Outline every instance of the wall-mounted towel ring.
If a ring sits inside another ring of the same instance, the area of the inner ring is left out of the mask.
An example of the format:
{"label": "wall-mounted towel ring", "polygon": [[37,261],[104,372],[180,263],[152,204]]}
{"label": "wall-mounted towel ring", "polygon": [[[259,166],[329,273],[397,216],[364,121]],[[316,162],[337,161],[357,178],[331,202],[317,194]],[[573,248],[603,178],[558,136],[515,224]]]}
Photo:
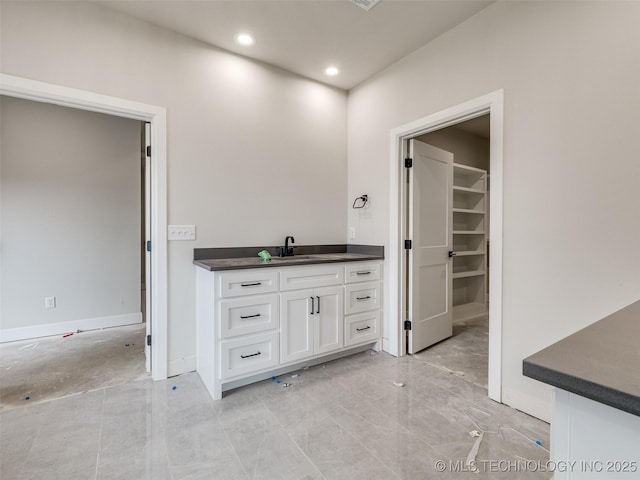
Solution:
{"label": "wall-mounted towel ring", "polygon": [[[356,197],[351,208],[358,209],[364,208],[368,201],[368,196],[369,195],[365,194],[359,197]],[[358,203],[361,202],[361,204]]]}

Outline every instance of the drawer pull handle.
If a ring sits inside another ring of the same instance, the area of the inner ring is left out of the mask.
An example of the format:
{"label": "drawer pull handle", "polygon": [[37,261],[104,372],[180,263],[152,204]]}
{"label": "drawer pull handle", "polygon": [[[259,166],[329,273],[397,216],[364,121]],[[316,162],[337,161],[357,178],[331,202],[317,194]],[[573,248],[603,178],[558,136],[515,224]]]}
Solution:
{"label": "drawer pull handle", "polygon": [[371,296],[367,296],[363,297],[356,297],[356,298],[358,301],[371,299]]}
{"label": "drawer pull handle", "polygon": [[255,353],[247,355],[240,355],[241,358],[244,359],[256,356],[261,355],[261,352],[259,351],[256,353]]}
{"label": "drawer pull handle", "polygon": [[248,315],[244,316],[240,316],[241,319],[246,319],[259,317],[262,315],[258,313],[259,314]]}
{"label": "drawer pull handle", "polygon": [[360,272],[356,272],[356,275],[368,275],[372,273],[371,271],[364,271]]}
{"label": "drawer pull handle", "polygon": [[358,332],[362,331],[367,330],[371,328],[370,326],[365,326],[367,327],[360,328],[356,328],[356,331],[360,331]]}
{"label": "drawer pull handle", "polygon": [[243,287],[254,286],[258,286],[262,284],[262,282],[256,282],[252,283],[242,283],[241,286]]}
{"label": "drawer pull handle", "polygon": [[311,309],[310,314],[313,315],[314,313],[314,301],[315,303],[314,297],[310,297],[311,301]]}

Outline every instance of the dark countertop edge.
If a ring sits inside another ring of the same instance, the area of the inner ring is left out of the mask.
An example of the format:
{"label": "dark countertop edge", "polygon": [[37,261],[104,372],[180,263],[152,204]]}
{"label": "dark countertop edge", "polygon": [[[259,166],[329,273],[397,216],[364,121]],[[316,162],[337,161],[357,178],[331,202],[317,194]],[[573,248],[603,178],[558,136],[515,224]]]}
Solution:
{"label": "dark countertop edge", "polygon": [[522,365],[523,375],[634,415],[640,416],[640,352],[637,345],[637,339],[640,332],[640,299],[535,353],[524,359]]}
{"label": "dark countertop edge", "polygon": [[263,262],[256,264],[242,265],[234,264],[236,265],[213,266],[206,264],[207,259],[193,261],[194,265],[198,266],[206,270],[211,271],[238,270],[254,269],[259,268],[288,267],[310,265],[317,265],[333,263],[341,263],[383,260],[383,257],[373,256],[362,256],[364,257],[348,258],[337,258],[333,257],[325,259],[310,259],[302,261],[297,261],[293,263],[275,262]]}
{"label": "dark countertop edge", "polygon": [[523,375],[542,382],[595,401],[634,415],[640,416],[640,397],[592,382],[586,380],[575,376],[533,363],[526,358],[523,362]]}
{"label": "dark countertop edge", "polygon": [[[384,247],[380,246],[349,244],[321,245],[299,245],[292,244],[295,255],[330,254],[349,253],[374,256],[384,259]],[[276,251],[279,247],[273,246],[259,246],[257,247],[234,247],[212,248],[198,248],[194,249],[194,264],[198,260],[228,259],[235,258],[249,258],[256,257],[258,252],[262,250],[267,250],[273,257],[277,256]]]}

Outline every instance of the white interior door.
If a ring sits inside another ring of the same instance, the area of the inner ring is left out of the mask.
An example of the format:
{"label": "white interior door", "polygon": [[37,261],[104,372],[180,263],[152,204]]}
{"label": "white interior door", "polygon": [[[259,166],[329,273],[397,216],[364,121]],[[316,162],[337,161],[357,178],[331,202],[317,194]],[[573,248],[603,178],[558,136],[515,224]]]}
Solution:
{"label": "white interior door", "polygon": [[409,177],[408,219],[409,237],[412,241],[412,247],[409,251],[408,280],[408,308],[411,325],[408,338],[408,353],[415,353],[452,335],[452,262],[448,254],[452,249],[453,154],[416,140],[411,140],[409,145],[412,168],[407,169]]}
{"label": "white interior door", "polygon": [[[145,244],[144,252],[145,256],[145,323],[146,327],[145,349],[145,365],[147,373],[151,371],[151,347],[146,340],[146,338],[150,338],[151,334],[152,321],[151,302],[151,253]],[[145,123],[145,197],[144,201],[145,221],[145,238],[148,243],[151,238],[151,158],[146,154],[149,150],[151,143],[150,133],[151,127],[151,123]]]}

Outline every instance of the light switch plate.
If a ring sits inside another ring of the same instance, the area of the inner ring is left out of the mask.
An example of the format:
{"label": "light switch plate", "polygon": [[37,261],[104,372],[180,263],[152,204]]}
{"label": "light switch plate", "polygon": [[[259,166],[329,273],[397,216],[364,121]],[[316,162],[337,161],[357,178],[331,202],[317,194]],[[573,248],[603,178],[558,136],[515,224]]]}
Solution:
{"label": "light switch plate", "polygon": [[196,225],[168,225],[168,240],[196,240]]}

